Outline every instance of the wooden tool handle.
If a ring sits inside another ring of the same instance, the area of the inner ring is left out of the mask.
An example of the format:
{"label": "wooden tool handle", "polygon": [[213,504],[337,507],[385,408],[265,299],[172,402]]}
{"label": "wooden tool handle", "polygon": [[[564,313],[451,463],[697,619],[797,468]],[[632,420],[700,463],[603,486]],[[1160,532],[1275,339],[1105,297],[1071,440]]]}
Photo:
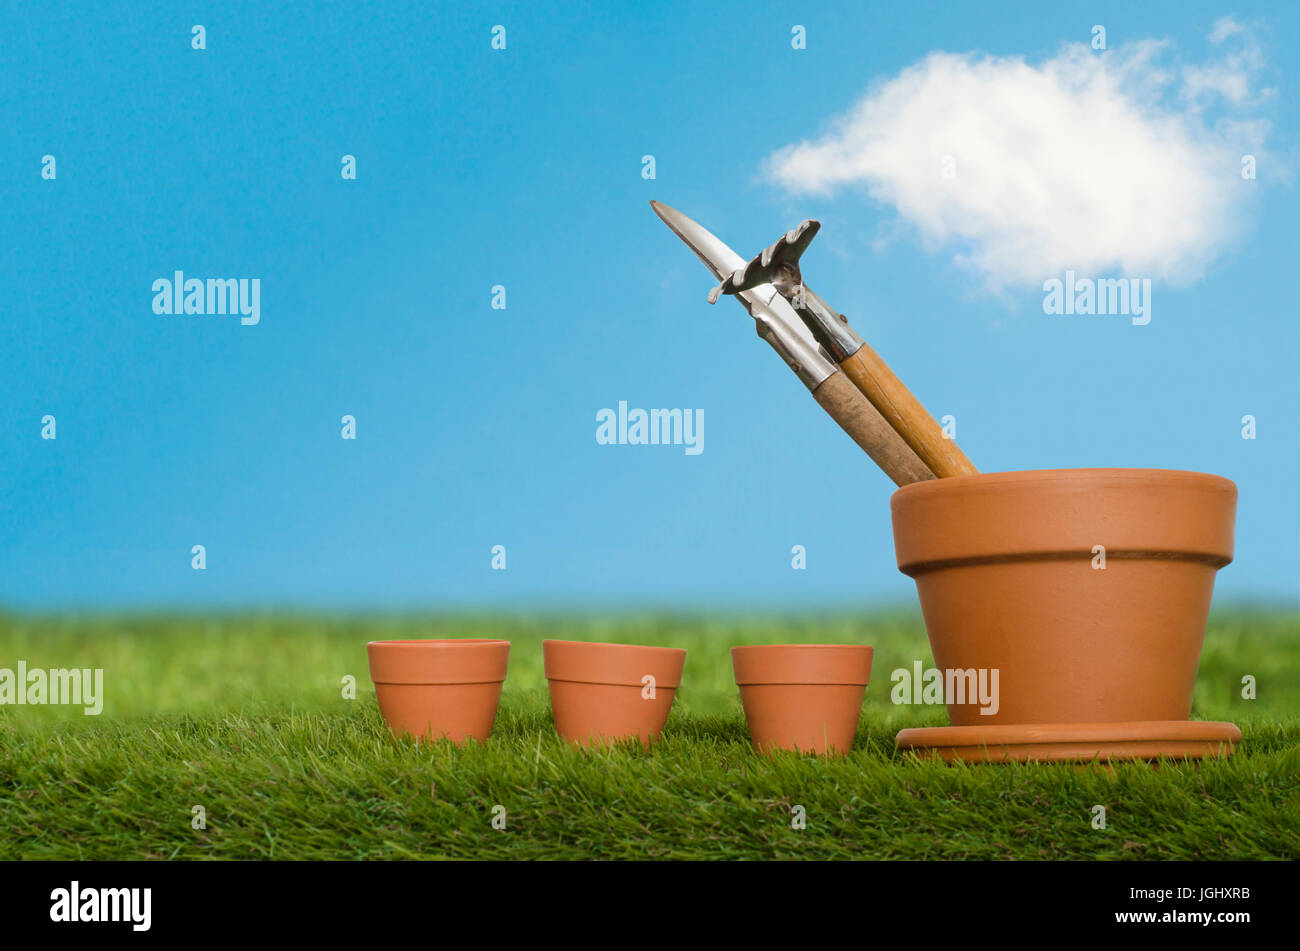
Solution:
{"label": "wooden tool handle", "polygon": [[813,390],[813,396],[823,408],[897,485],[932,479],[936,476],[931,471],[855,385],[843,372],[834,372]]}
{"label": "wooden tool handle", "polygon": [[840,365],[844,373],[932,472],[940,478],[978,474],[978,471],[953,440],[946,438],[937,422],[869,345],[864,344]]}

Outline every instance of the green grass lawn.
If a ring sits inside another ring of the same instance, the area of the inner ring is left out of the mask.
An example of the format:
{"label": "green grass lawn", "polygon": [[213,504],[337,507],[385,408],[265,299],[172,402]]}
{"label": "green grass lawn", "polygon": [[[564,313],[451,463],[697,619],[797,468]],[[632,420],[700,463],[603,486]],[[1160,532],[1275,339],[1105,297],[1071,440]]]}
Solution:
{"label": "green grass lawn", "polygon": [[[346,620],[258,617],[43,620],[0,617],[0,667],[103,667],[106,701],[98,718],[63,707],[0,707],[0,858],[186,858],[787,859],[812,858],[1243,859],[1300,857],[1300,617],[1290,614],[1221,614],[1210,623],[1192,715],[1237,722],[1245,737],[1236,754],[1223,762],[1099,765],[948,766],[897,754],[892,739],[902,726],[945,724],[943,708],[894,706],[889,701],[889,670],[931,656],[919,617],[902,613],[862,618],[443,618]],[[873,677],[853,753],[830,761],[786,753],[767,760],[751,752],[727,652],[735,643],[868,642],[876,647]],[[493,737],[482,746],[419,745],[387,735],[369,683],[364,644],[374,638],[493,635],[513,641],[509,676]],[[681,646],[688,650],[684,680],[662,741],[649,753],[635,746],[595,752],[573,750],[554,736],[539,644],[547,637]],[[1257,677],[1258,699],[1240,698],[1244,674]],[[343,676],[357,678],[356,700],[342,699]],[[1107,828],[1092,828],[1093,805],[1106,806]],[[206,810],[206,830],[191,828],[194,805]],[[805,807],[806,828],[791,828],[794,806]],[[505,807],[506,829],[493,829],[493,808]]]}

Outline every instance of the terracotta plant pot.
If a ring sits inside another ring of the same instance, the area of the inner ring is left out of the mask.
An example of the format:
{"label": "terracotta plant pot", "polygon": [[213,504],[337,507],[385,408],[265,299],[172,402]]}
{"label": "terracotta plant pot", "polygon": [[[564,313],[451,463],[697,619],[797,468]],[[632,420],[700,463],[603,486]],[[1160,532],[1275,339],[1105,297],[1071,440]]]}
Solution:
{"label": "terracotta plant pot", "polygon": [[[1236,486],[1218,476],[1170,470],[1082,469],[994,473],[913,483],[895,492],[891,502],[898,568],[915,580],[936,667],[942,670],[998,670],[997,712],[984,715],[978,703],[948,703],[951,726],[940,731],[906,730],[897,739],[901,747],[934,747],[950,758],[1033,758],[1038,759],[1121,758],[1143,751],[1159,756],[1166,740],[1170,755],[1187,755],[1188,740],[1228,751],[1240,734],[1232,724],[1197,724],[1198,737],[1189,737],[1187,722],[1216,572],[1232,560]],[[1115,733],[1115,724],[1128,724],[1122,738]],[[998,746],[990,755],[979,747]]]}
{"label": "terracotta plant pot", "polygon": [[367,648],[371,675],[381,712],[393,732],[423,740],[447,738],[458,744],[470,738],[482,742],[488,738],[494,722],[507,669],[510,646],[509,641],[489,639],[434,639],[369,642]]}
{"label": "terracotta plant pot", "polygon": [[847,752],[852,746],[871,669],[873,648],[855,645],[756,645],[731,648],[733,667],[752,741],[758,752],[767,753],[780,749],[821,754]]}
{"label": "terracotta plant pot", "polygon": [[613,741],[636,737],[646,747],[662,733],[684,666],[686,650],[656,647],[570,641],[544,640],[543,644],[544,664],[557,734],[577,745],[605,745]]}

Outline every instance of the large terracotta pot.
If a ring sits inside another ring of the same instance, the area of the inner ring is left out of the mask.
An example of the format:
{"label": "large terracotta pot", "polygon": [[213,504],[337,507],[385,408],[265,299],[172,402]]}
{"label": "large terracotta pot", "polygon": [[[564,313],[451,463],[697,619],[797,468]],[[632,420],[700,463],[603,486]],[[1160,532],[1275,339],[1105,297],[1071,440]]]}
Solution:
{"label": "large terracotta pot", "polygon": [[977,703],[948,704],[953,727],[987,728],[1008,725],[1186,721],[1189,713],[1216,572],[1232,560],[1236,486],[1218,476],[1172,470],[1078,469],[995,473],[928,481],[899,488],[891,502],[897,560],[900,570],[915,580],[936,667],[946,669],[998,669],[1000,697],[996,714],[984,715]]}
{"label": "large terracotta pot", "polygon": [[377,641],[366,644],[371,674],[381,712],[393,733],[424,739],[448,738],[459,745],[468,739],[484,742],[492,730],[507,669],[510,646],[508,640],[448,639]]}

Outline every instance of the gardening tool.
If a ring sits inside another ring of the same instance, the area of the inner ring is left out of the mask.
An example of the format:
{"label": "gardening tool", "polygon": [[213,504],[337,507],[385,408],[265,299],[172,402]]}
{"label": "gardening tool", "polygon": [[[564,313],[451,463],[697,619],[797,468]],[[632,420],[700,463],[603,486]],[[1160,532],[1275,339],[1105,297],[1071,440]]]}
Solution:
{"label": "gardening tool", "polygon": [[[782,358],[811,392],[819,404],[898,486],[934,478],[934,473],[828,355],[822,351],[812,332],[801,322],[785,296],[769,283],[758,281],[732,292],[754,319],[758,333]],[[659,202],[650,201],[655,212],[702,261],[719,280],[746,266],[744,260],[713,234],[687,216]]]}
{"label": "gardening tool", "polygon": [[872,348],[852,329],[845,316],[836,311],[804,284],[798,261],[821,227],[817,220],[805,220],[741,268],[733,269],[709,295],[709,303],[715,303],[722,294],[743,294],[755,287],[770,285],[793,309],[813,337],[933,473],[940,478],[978,474],[978,470]]}

